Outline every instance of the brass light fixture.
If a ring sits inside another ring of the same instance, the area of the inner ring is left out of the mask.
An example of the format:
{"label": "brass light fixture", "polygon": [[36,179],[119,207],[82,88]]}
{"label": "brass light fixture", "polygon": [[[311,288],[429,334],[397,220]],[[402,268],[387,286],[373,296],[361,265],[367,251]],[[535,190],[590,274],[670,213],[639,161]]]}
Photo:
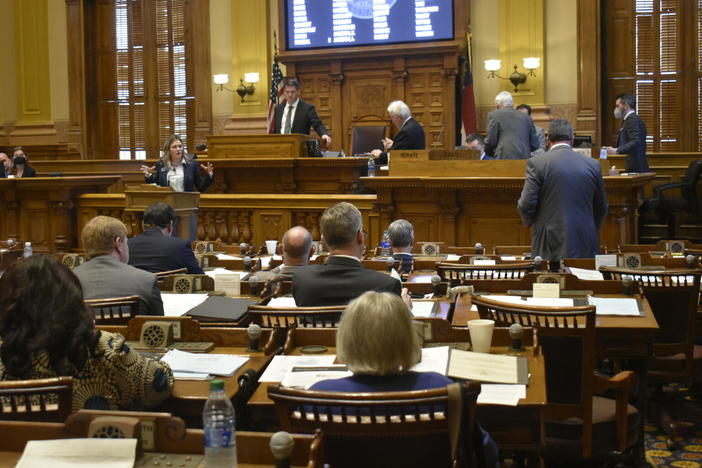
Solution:
{"label": "brass light fixture", "polygon": [[261,76],[256,72],[252,72],[250,73],[245,73],[243,78],[240,79],[240,83],[235,90],[227,87],[225,85],[229,80],[229,74],[215,74],[212,79],[217,86],[217,91],[222,91],[224,90],[237,93],[240,97],[243,104],[246,95],[254,95],[255,89],[255,83],[259,82]]}
{"label": "brass light fixture", "polygon": [[484,67],[489,73],[487,78],[497,78],[510,81],[514,86],[514,92],[517,93],[519,92],[518,86],[524,84],[527,80],[527,76],[537,76],[534,72],[540,65],[540,58],[536,57],[527,57],[523,59],[523,67],[529,71],[526,74],[519,71],[516,63],[513,67],[513,71],[509,77],[502,77],[496,73],[501,67],[501,60],[495,59],[489,59],[484,61]]}

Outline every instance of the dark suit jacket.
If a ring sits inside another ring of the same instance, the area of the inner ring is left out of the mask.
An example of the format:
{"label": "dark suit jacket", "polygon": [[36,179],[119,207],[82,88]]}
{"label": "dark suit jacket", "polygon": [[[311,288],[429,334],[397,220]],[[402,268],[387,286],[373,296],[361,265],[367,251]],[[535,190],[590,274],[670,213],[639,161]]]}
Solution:
{"label": "dark suit jacket", "polygon": [[564,258],[592,258],[599,252],[599,238],[598,231],[605,218],[607,211],[607,200],[598,160],[583,156],[566,146],[558,147],[528,160],[526,170],[524,187],[518,202],[518,210],[524,223],[532,228],[532,256],[539,255],[546,260],[560,260]]}
{"label": "dark suit jacket", "polygon": [[497,159],[527,159],[531,156],[531,152],[539,148],[539,142],[533,122],[530,116],[511,107],[505,107],[489,112],[488,117],[488,125],[485,143],[485,152]]}
{"label": "dark suit jacket", "polygon": [[[304,134],[309,135],[312,126],[320,137],[329,134],[316,112],[314,105],[299,99],[293,120],[291,124],[291,133]],[[284,126],[282,119],[285,107],[288,105],[286,101],[275,107],[274,118],[275,125],[273,133],[280,134]]]}
{"label": "dark suit jacket", "polygon": [[394,253],[392,257],[395,261],[400,261],[399,269],[399,273],[410,273],[413,268],[414,262],[412,254],[408,253]]}
{"label": "dark suit jacket", "polygon": [[310,265],[297,269],[293,277],[293,295],[298,307],[344,305],[367,291],[390,292],[401,295],[401,282],[391,276],[363,267],[360,262],[350,258],[334,256],[330,256],[325,265]]}
{"label": "dark suit jacket", "polygon": [[141,234],[128,240],[130,255],[129,264],[143,270],[154,273],[187,267],[187,274],[203,274],[203,270],[199,266],[193,253],[190,242],[185,239],[163,235],[158,228],[148,228]]}
{"label": "dark suit jacket", "polygon": [[154,274],[136,268],[124,263],[109,255],[101,255],[91,259],[87,262],[76,267],[73,271],[80,281],[85,299],[103,299],[136,295],[140,296],[139,315],[153,315],[160,316],[164,315],[162,300],[158,283]]}
{"label": "dark suit jacket", "polygon": [[[398,150],[402,150],[425,149],[425,136],[423,128],[417,121],[411,118],[405,122],[393,140],[393,146],[387,151]],[[378,159],[377,163],[383,165],[388,163],[388,157],[387,152],[382,152]]]}
{"label": "dark suit jacket", "polygon": [[635,113],[633,113],[623,120],[617,140],[617,154],[627,154],[626,172],[650,172],[646,157],[646,142],[647,130],[643,120]]}
{"label": "dark suit jacket", "polygon": [[28,165],[25,165],[25,167],[23,173],[22,178],[28,178],[37,177],[35,169]]}
{"label": "dark suit jacket", "polygon": [[[184,166],[184,192],[194,192],[196,187],[199,192],[205,192],[215,178],[207,175],[201,176],[199,161],[192,159]],[[155,183],[160,186],[169,187],[167,176],[168,170],[164,165],[160,159],[156,165],[156,173],[144,177],[147,183]]]}

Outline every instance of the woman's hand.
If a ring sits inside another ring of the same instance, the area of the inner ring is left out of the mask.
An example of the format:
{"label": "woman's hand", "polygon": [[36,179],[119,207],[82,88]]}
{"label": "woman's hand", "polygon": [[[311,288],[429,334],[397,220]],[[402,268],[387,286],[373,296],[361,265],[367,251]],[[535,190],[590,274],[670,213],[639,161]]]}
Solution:
{"label": "woman's hand", "polygon": [[209,162],[205,164],[200,164],[201,168],[207,173],[209,177],[213,177],[213,169],[214,171],[213,165]]}
{"label": "woman's hand", "polygon": [[148,177],[154,173],[156,169],[155,166],[151,166],[151,167],[144,165],[143,164],[140,168],[140,169],[144,174],[147,178]]}

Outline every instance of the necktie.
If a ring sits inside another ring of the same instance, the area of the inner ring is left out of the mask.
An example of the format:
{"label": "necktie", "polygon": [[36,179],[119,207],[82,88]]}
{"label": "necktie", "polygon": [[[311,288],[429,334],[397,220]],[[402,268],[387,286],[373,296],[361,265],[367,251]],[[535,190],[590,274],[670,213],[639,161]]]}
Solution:
{"label": "necktie", "polygon": [[285,121],[283,133],[288,135],[291,131],[291,115],[292,117],[293,106],[289,105],[287,110],[288,110]]}

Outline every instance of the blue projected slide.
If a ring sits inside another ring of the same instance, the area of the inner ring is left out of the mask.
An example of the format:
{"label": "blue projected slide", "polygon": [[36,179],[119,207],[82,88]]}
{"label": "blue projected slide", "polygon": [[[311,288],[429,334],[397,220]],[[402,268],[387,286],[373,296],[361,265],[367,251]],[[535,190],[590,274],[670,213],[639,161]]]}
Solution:
{"label": "blue projected slide", "polygon": [[453,39],[453,0],[286,0],[287,36],[287,50],[302,49],[432,41]]}

